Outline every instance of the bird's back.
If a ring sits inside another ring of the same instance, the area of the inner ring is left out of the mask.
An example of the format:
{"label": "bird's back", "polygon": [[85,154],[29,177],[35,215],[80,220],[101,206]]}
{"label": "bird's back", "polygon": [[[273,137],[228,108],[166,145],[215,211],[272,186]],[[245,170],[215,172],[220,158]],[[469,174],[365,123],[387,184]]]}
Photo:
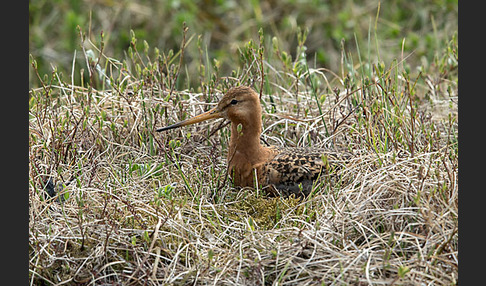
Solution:
{"label": "bird's back", "polygon": [[288,196],[292,194],[299,196],[303,195],[307,196],[311,192],[315,180],[320,177],[329,176],[331,172],[342,167],[343,163],[343,158],[348,158],[350,155],[317,148],[295,147],[290,147],[282,148],[274,147],[278,154],[271,160],[266,163],[262,166],[262,172],[264,175],[264,183],[270,188],[270,192],[275,192],[283,196]]}

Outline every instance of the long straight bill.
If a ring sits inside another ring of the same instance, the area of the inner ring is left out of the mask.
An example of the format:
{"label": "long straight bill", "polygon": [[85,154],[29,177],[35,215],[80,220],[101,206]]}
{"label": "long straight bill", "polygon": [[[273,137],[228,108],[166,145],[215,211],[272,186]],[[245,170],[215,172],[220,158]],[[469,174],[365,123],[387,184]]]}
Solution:
{"label": "long straight bill", "polygon": [[196,116],[177,123],[164,127],[156,129],[157,133],[158,132],[164,131],[180,127],[197,123],[211,119],[216,118],[221,118],[222,114],[215,109],[217,108],[214,108],[206,112]]}

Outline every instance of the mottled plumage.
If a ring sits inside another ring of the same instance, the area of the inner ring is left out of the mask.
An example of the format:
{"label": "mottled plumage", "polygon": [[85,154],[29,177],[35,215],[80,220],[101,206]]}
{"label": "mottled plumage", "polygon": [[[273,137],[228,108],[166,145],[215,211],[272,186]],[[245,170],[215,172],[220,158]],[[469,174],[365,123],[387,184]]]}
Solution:
{"label": "mottled plumage", "polygon": [[228,153],[228,170],[234,184],[241,187],[255,187],[257,183],[261,187],[273,194],[279,194],[285,196],[292,194],[301,195],[308,195],[312,189],[313,183],[317,178],[328,175],[331,169],[340,167],[341,155],[324,149],[304,148],[282,148],[273,146],[267,147],[260,144],[260,137],[262,129],[261,108],[258,94],[251,87],[240,86],[232,88],[225,94],[216,107],[202,114],[169,126],[158,129],[156,131],[163,131],[215,118],[225,118],[231,121],[231,135]]}
{"label": "mottled plumage", "polygon": [[262,172],[263,176],[262,181],[264,185],[270,186],[270,192],[276,192],[284,196],[288,196],[292,194],[301,195],[301,194],[308,195],[312,189],[315,179],[322,178],[328,176],[331,168],[336,169],[341,167],[341,160],[339,160],[339,154],[330,152],[324,149],[317,149],[305,147],[289,147],[285,148],[276,148],[278,152],[276,156],[263,165]]}

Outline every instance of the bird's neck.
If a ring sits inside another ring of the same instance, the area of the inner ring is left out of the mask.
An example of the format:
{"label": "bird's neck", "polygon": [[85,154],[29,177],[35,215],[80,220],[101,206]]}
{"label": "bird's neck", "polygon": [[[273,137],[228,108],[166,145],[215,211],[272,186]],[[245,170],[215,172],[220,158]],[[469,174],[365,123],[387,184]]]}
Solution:
{"label": "bird's neck", "polygon": [[240,123],[232,122],[231,127],[231,134],[229,152],[229,156],[237,152],[240,153],[248,158],[257,158],[260,153],[265,149],[260,143],[260,137],[262,129],[261,124],[261,120],[255,120],[254,122],[248,123]]}

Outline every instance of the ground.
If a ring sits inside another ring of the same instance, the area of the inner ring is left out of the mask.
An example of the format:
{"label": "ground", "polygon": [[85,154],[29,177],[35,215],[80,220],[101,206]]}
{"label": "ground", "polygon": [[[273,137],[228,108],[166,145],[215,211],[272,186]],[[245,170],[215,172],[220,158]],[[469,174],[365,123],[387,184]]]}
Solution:
{"label": "ground", "polygon": [[[366,5],[358,11],[367,11],[366,33],[356,34],[354,43],[349,40],[335,51],[336,59],[332,65],[317,64],[314,34],[303,29],[294,34],[295,46],[282,43],[286,36],[273,38],[265,28],[236,45],[234,66],[218,69],[218,56],[211,59],[202,52],[199,56],[190,51],[207,49],[191,32],[180,25],[178,49],[172,51],[159,49],[133,32],[128,38],[129,47],[123,55],[115,56],[109,43],[98,34],[89,36],[89,28],[80,27],[79,48],[65,71],[61,66],[46,73],[39,55],[31,54],[29,108],[29,273],[31,284],[130,285],[192,284],[237,285],[418,285],[455,285],[458,278],[458,156],[457,82],[458,62],[457,32],[441,33],[443,18],[433,13],[436,30],[419,39],[412,37],[384,39],[378,31],[394,27],[387,19],[390,8],[383,3],[379,14],[377,6]],[[308,198],[269,197],[261,188],[233,188],[227,174],[225,161],[230,132],[224,121],[207,122],[161,134],[156,129],[200,113],[212,107],[229,87],[246,83],[262,93],[263,119],[262,143],[280,146],[306,146],[353,153],[345,168],[335,171],[334,179],[318,181]],[[386,53],[385,45],[399,46],[417,40],[415,52]],[[335,27],[334,36],[348,36],[345,24]],[[434,45],[432,55],[420,54],[422,45]],[[348,22],[352,17],[342,11],[339,17]]]}

